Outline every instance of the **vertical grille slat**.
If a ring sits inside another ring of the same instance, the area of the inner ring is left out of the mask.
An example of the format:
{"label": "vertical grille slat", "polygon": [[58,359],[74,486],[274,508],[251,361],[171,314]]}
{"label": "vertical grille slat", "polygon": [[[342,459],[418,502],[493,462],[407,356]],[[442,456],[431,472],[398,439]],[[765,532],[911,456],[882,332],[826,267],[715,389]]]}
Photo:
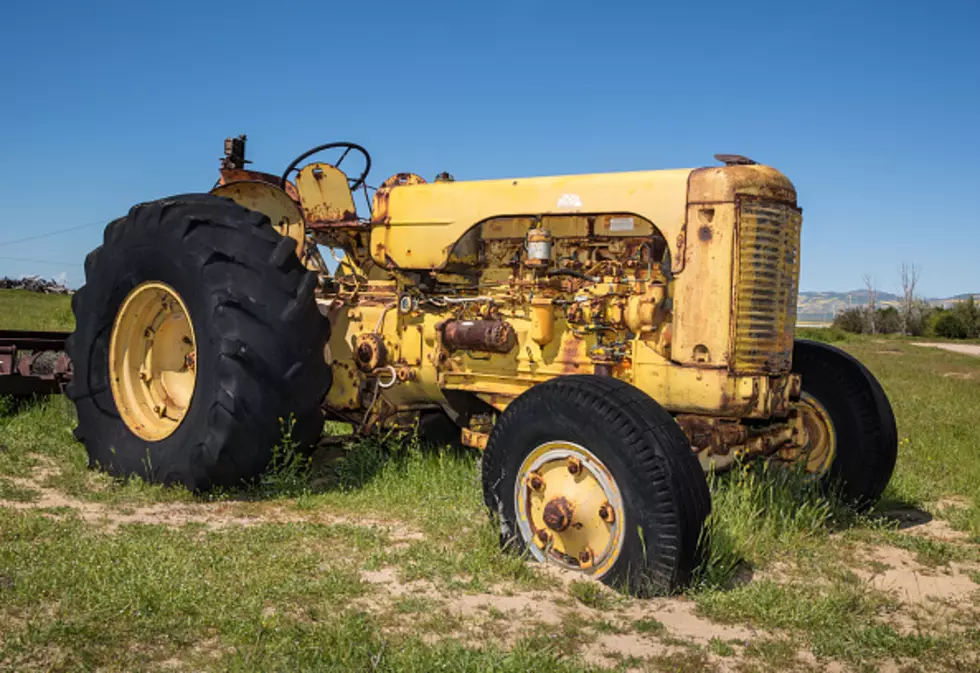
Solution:
{"label": "vertical grille slat", "polygon": [[759,199],[742,197],[739,201],[739,224],[735,296],[734,367],[736,372],[774,374],[788,372],[791,360],[797,303],[801,217],[799,210],[787,204]]}

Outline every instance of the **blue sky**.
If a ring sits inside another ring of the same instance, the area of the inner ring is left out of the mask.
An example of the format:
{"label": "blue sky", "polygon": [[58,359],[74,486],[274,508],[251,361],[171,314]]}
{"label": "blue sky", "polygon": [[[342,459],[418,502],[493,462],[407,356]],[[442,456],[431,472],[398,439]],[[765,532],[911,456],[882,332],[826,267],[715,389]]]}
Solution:
{"label": "blue sky", "polygon": [[81,284],[83,256],[101,241],[101,224],[25,243],[5,244],[12,240],[120,216],[134,202],[209,188],[215,179],[223,137],[246,132],[255,165],[275,173],[310,145],[345,139],[365,145],[375,157],[374,185],[392,172],[409,170],[430,178],[443,169],[466,179],[709,165],[714,153],[741,153],[781,169],[796,183],[804,213],[802,289],[852,290],[870,273],[882,290],[896,290],[902,260],[922,266],[921,292],[929,297],[980,290],[980,218],[975,202],[980,186],[980,0],[768,2],[429,2],[128,2],[8,3],[0,19],[0,275],[67,273],[70,284]]}

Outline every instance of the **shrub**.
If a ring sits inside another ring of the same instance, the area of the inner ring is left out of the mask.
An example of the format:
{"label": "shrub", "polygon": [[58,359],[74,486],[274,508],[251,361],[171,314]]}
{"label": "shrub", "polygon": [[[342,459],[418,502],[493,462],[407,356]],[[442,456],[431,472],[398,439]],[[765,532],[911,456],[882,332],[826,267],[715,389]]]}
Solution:
{"label": "shrub", "polygon": [[832,325],[833,327],[843,331],[856,334],[860,334],[869,331],[870,326],[867,317],[867,311],[863,308],[850,308],[836,315]]}
{"label": "shrub", "polygon": [[959,320],[966,332],[966,336],[961,338],[977,338],[980,334],[980,309],[971,295],[967,300],[957,303],[951,311]]}
{"label": "shrub", "polygon": [[959,339],[967,338],[970,334],[970,330],[963,317],[951,311],[943,311],[938,317],[934,324],[933,333],[939,337]]}
{"label": "shrub", "polygon": [[877,308],[875,323],[877,333],[884,334],[902,333],[902,319],[898,309],[892,306],[881,308]]}

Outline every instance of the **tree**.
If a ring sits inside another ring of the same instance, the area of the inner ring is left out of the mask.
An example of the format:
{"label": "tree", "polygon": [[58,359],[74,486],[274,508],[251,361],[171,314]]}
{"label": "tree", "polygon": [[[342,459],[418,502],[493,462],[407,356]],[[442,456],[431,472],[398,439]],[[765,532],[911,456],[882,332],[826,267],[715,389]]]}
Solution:
{"label": "tree", "polygon": [[976,303],[972,295],[965,300],[957,303],[953,308],[952,313],[958,318],[966,333],[962,338],[977,338],[980,334],[980,307]]}
{"label": "tree", "polygon": [[876,305],[877,291],[872,277],[867,274],[863,276],[863,281],[867,289],[868,297],[867,312],[870,329],[871,334],[876,334]]}
{"label": "tree", "polygon": [[906,337],[909,333],[909,326],[912,321],[912,316],[915,305],[915,289],[919,278],[920,270],[914,263],[902,263],[900,270],[900,275],[903,294],[901,316],[901,331]]}

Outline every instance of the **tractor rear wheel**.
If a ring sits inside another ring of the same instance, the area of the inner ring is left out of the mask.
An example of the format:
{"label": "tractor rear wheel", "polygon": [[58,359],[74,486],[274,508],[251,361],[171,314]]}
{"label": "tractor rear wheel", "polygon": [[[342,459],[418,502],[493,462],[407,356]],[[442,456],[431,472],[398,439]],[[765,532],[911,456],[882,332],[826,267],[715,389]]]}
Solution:
{"label": "tractor rear wheel", "polygon": [[897,431],[892,408],[880,384],[864,365],[842,350],[821,342],[798,340],[794,344],[793,371],[802,377],[802,393],[799,407],[808,440],[798,459],[807,470],[829,487],[838,489],[844,500],[860,509],[868,508],[877,501],[890,480],[897,459]]}
{"label": "tractor rear wheel", "polygon": [[76,435],[86,446],[91,464],[118,476],[136,475],[155,482],[180,483],[193,490],[238,485],[262,473],[285,429],[300,447],[317,440],[324,424],[320,405],[332,379],[323,352],[329,336],[329,323],[317,310],[314,295],[317,279],[295,256],[295,241],[275,233],[266,216],[212,195],[184,195],[135,206],[128,215],[107,225],[103,244],[85,259],[86,284],[72,297],[77,329],[67,343],[75,374],[67,392],[79,412]]}
{"label": "tractor rear wheel", "polygon": [[531,388],[509,405],[494,427],[483,460],[483,484],[486,506],[499,517],[502,539],[536,559],[581,572],[638,595],[661,594],[675,591],[687,582],[696,563],[702,525],[711,508],[705,476],[685,436],[670,414],[643,392],[617,379],[587,375],[556,378]]}

